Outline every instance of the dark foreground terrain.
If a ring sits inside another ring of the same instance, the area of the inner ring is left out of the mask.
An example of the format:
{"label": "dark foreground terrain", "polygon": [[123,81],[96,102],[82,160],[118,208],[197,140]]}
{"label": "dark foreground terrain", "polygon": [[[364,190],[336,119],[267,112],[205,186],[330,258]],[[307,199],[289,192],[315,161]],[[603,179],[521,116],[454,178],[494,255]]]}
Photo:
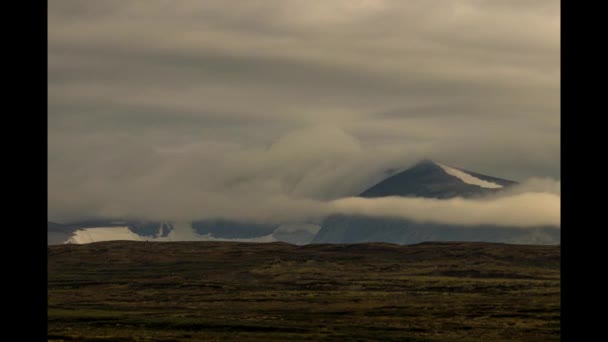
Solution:
{"label": "dark foreground terrain", "polygon": [[558,341],[560,332],[560,268],[559,246],[532,246],[479,243],[428,243],[406,246],[382,244],[328,245],[295,246],[282,243],[258,244],[219,242],[132,242],[119,241],[79,245],[49,246],[48,251],[48,341],[283,341],[314,340],[361,341]]}

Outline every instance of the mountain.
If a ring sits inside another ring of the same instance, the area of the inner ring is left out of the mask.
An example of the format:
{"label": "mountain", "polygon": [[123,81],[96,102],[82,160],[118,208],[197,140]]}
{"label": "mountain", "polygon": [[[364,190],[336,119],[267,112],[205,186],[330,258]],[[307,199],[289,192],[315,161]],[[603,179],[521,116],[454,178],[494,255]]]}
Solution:
{"label": "mountain", "polygon": [[438,198],[443,199],[459,196],[464,197],[472,197],[496,192],[513,185],[517,184],[517,182],[484,175],[451,167],[428,160],[423,160],[411,168],[390,177],[362,192],[359,196],[368,198],[392,196]]}
{"label": "mountain", "polygon": [[52,222],[47,222],[47,230],[48,244],[53,245],[67,243],[83,243],[114,240],[140,240],[153,239],[167,237],[175,229],[171,223],[161,222],[125,221],[95,220],[73,222],[64,224]]}
{"label": "mountain", "polygon": [[[83,243],[114,240],[157,241],[221,241],[266,242],[280,241],[298,245],[313,243],[339,243],[384,242],[403,244],[410,244],[427,241],[477,241],[528,244],[559,244],[560,234],[555,227],[516,228],[489,226],[466,227],[443,224],[419,223],[403,219],[339,215],[333,215],[326,218],[320,226],[312,224],[264,224],[215,219],[178,223],[137,221],[93,220],[64,224],[51,222],[47,224],[48,244]],[[384,173],[387,178],[362,192],[357,196],[368,198],[391,196],[417,197],[443,199],[457,197],[473,198],[499,192],[518,183],[513,181],[489,176],[453,167],[427,160],[423,160],[411,168],[401,172],[392,171]]]}
{"label": "mountain", "polygon": [[301,245],[311,242],[320,227],[308,224],[290,225],[273,225],[225,220],[204,220],[192,222],[174,223],[162,222],[124,221],[112,221],[96,220],[63,224],[52,222],[47,222],[48,245],[55,245],[69,243],[79,244],[104,241],[122,240],[139,241],[227,241],[250,242],[270,242],[281,241]]}
{"label": "mountain", "polygon": [[218,220],[204,220],[192,222],[192,229],[198,234],[203,235],[210,234],[215,237],[228,239],[253,238],[264,236],[272,234],[277,229],[279,225],[275,224],[274,225],[253,223],[249,223],[227,220],[216,219]]}
{"label": "mountain", "polygon": [[48,245],[52,245],[61,244],[67,241],[73,234],[75,230],[68,226],[63,224],[52,222],[47,222],[47,233]]}
{"label": "mountain", "polygon": [[[477,241],[528,244],[560,244],[560,231],[554,227],[543,226],[523,229],[515,227],[503,227],[488,225],[480,225],[474,227],[432,223],[420,223],[405,219],[369,217],[358,215],[331,215],[324,220],[312,243],[344,243],[385,242],[401,244],[413,244],[428,241]],[[358,197],[373,198],[389,196],[416,197],[443,199],[457,197],[472,198],[499,192],[518,183],[513,181],[489,176],[453,167],[427,160],[423,160],[409,169],[391,176],[361,193]]]}

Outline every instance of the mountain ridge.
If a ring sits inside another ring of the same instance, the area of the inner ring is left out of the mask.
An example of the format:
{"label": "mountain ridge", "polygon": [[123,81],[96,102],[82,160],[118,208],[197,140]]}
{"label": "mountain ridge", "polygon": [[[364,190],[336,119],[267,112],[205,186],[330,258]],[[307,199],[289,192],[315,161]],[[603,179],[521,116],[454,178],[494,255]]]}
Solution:
{"label": "mountain ridge", "polygon": [[[494,193],[499,190],[486,188],[466,183],[457,177],[447,174],[440,164],[428,159],[424,159],[405,170],[394,174],[380,181],[358,195],[360,197],[372,198],[379,197],[392,196],[438,198],[450,198],[458,196],[465,197],[472,197]],[[518,184],[517,182],[500,178],[489,176],[474,172],[467,171],[459,168],[449,167],[485,181],[496,183],[502,187],[506,187]]]}
{"label": "mountain ridge", "polygon": [[[560,231],[554,227],[546,226],[529,228],[507,227],[492,225],[462,226],[452,224],[422,223],[406,219],[370,217],[362,215],[330,215],[322,221],[321,228],[311,243],[354,243],[381,242],[403,244],[411,244],[429,241],[479,241],[503,243],[544,244],[560,244]],[[456,168],[435,162],[429,159],[423,159],[412,167],[388,177],[360,193],[357,197],[376,198],[392,196],[430,198],[443,200],[456,197],[475,198],[497,193],[518,183],[513,181]]]}
{"label": "mountain ridge", "polygon": [[[113,228],[116,232],[116,238],[123,239],[170,241],[190,240],[263,242],[282,241],[294,244],[325,243],[355,243],[378,242],[408,244],[429,241],[479,241],[505,243],[528,243],[551,244],[559,243],[559,230],[552,227],[538,227],[527,229],[482,225],[474,227],[464,227],[455,225],[414,222],[406,219],[369,217],[361,215],[330,215],[323,220],[321,225],[299,224],[301,227],[277,224],[260,224],[230,220],[213,219],[190,222],[186,225],[167,222],[139,221],[93,220],[64,224],[48,221],[47,226],[48,244],[81,243],[111,239]],[[486,175],[450,166],[427,159],[423,159],[407,169],[390,173],[386,172],[383,180],[372,185],[354,197],[377,198],[392,196],[448,199],[456,197],[474,198],[497,193],[518,183],[514,181]]]}

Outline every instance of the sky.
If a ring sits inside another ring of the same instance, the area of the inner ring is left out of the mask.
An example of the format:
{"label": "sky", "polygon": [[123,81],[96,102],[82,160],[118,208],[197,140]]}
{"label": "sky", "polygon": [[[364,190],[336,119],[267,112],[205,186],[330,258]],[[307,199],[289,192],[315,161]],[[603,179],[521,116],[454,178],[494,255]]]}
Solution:
{"label": "sky", "polygon": [[[524,182],[532,178],[560,184],[560,12],[559,1],[483,0],[309,0],[205,1],[183,0],[109,0],[99,1],[55,0],[48,3],[48,197],[49,219],[61,222],[93,216],[169,217],[173,219],[192,219],[198,216],[230,216],[261,219],[298,220],[344,206],[344,198],[357,194],[382,178],[386,169],[403,170],[423,158],[493,176]],[[360,203],[352,203],[345,212],[361,211]]]}

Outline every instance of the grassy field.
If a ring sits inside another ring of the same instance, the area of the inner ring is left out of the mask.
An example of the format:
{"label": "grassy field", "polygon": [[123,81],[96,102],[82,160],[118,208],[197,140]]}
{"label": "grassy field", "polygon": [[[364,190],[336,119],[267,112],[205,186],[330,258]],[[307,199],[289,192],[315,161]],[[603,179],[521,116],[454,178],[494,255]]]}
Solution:
{"label": "grassy field", "polygon": [[406,246],[386,244],[324,245],[295,246],[281,243],[261,244],[218,242],[135,242],[117,241],[80,245],[49,246],[48,251],[48,327],[49,341],[310,341],[558,341],[560,332],[560,254],[558,246],[530,246],[477,243],[428,243]]}

